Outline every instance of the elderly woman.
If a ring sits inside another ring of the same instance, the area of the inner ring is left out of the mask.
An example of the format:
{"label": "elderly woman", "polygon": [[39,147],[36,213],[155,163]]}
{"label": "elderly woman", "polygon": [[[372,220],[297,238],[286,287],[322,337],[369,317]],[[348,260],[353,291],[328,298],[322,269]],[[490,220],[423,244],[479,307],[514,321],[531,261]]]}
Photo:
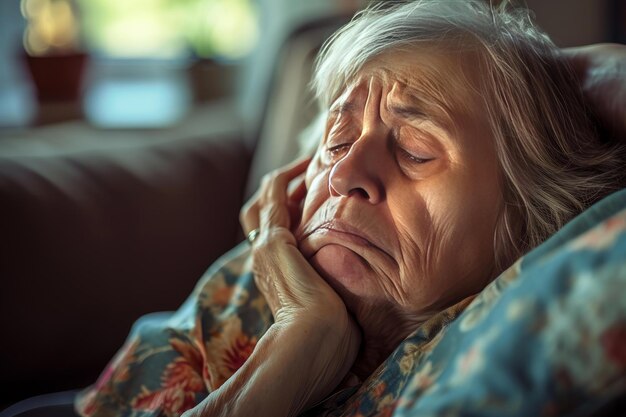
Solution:
{"label": "elderly woman", "polygon": [[[491,7],[480,1],[442,1],[432,0],[366,10],[332,37],[320,54],[313,84],[324,115],[323,135],[313,157],[300,160],[264,178],[261,188],[240,214],[252,250],[239,257],[243,270],[251,268],[260,297],[253,302],[271,311],[271,319],[259,317],[246,324],[262,334],[259,340],[238,339],[240,356],[229,356],[236,364],[220,374],[210,349],[198,342],[198,333],[189,332],[189,349],[200,353],[182,354],[187,364],[202,363],[193,379],[180,370],[173,389],[192,391],[194,395],[177,397],[180,412],[192,407],[185,416],[281,416],[301,414],[334,394],[368,379],[405,338],[445,312],[452,320],[472,298],[520,256],[541,243],[595,201],[624,186],[624,153],[615,144],[601,139],[589,117],[576,76],[550,40],[534,26],[523,12]],[[79,412],[98,416],[98,396],[110,394],[107,377],[79,399]],[[194,301],[213,311],[213,322],[221,317],[215,284],[208,284],[196,293]],[[131,409],[153,409],[175,391],[151,397],[144,386],[144,396],[131,402]],[[116,371],[136,372],[124,354],[113,363]],[[173,324],[206,332],[205,324],[184,324],[174,316]],[[173,376],[176,362],[163,375]],[[189,302],[180,311],[193,307]]]}

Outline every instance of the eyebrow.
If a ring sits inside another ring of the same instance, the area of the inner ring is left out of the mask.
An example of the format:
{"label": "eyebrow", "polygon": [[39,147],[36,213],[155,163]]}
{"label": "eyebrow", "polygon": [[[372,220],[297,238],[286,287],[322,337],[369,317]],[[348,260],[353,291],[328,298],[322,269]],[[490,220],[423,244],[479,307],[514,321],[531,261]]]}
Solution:
{"label": "eyebrow", "polygon": [[406,89],[403,93],[404,99],[399,103],[388,103],[387,108],[390,112],[399,117],[409,121],[422,121],[427,120],[447,130],[452,121],[452,117],[446,108],[449,103],[443,103],[429,91],[414,87]]}
{"label": "eyebrow", "polygon": [[[439,106],[429,99],[425,101],[425,97],[431,97],[420,90],[411,89],[405,92],[408,104],[401,103],[387,104],[386,109],[396,116],[408,121],[429,121],[443,129],[448,130],[449,120],[449,116],[444,110],[444,114]],[[345,114],[353,115],[357,110],[357,104],[353,100],[350,100],[339,103],[329,110],[329,119],[338,117]]]}
{"label": "eyebrow", "polygon": [[413,120],[424,119],[428,118],[427,114],[419,108],[414,106],[398,105],[390,105],[388,108],[393,114],[404,119]]}
{"label": "eyebrow", "polygon": [[352,101],[345,101],[347,102],[342,102],[342,103],[335,106],[330,111],[330,115],[335,116],[336,116],[347,113],[354,113],[356,108],[356,104]]}
{"label": "eyebrow", "polygon": [[[389,106],[389,110],[396,115],[403,118],[412,120],[417,119],[422,119],[427,117],[426,113],[422,110],[415,106],[407,105],[399,105],[395,105]],[[343,102],[330,110],[330,115],[336,116],[347,113],[354,113],[356,108],[355,102]]]}

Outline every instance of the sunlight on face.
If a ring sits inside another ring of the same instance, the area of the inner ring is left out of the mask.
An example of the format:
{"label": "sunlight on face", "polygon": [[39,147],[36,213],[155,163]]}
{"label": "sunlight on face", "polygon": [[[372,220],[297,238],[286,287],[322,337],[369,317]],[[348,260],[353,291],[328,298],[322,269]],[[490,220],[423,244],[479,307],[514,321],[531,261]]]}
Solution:
{"label": "sunlight on face", "polygon": [[301,251],[339,294],[362,327],[367,337],[389,337],[388,330],[390,324],[407,330],[428,316],[481,289],[492,278],[494,261],[493,240],[496,221],[502,202],[496,155],[489,127],[470,72],[471,61],[443,56],[434,52],[398,53],[384,55],[367,65],[331,105],[324,137],[307,172],[308,193],[304,204],[302,220],[296,232]]}

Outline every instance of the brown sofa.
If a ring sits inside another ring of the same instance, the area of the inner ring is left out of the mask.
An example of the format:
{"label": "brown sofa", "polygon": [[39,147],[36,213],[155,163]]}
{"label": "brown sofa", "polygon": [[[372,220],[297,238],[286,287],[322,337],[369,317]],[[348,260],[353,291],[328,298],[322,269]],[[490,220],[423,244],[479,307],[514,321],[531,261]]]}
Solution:
{"label": "brown sofa", "polygon": [[3,333],[0,349],[0,403],[7,404],[34,394],[79,387],[91,383],[124,340],[133,321],[141,315],[150,312],[176,309],[211,262],[235,244],[239,234],[238,214],[247,177],[250,154],[240,133],[233,132],[217,137],[178,140],[102,150],[58,153],[47,157],[36,156],[0,157],[0,274],[2,285],[0,296],[0,327]]}

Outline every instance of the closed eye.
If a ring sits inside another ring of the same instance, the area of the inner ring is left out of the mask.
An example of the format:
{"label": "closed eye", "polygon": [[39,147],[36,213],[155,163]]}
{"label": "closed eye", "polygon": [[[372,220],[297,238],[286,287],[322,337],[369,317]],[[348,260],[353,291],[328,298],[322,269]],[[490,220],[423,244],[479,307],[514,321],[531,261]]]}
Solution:
{"label": "closed eye", "polygon": [[435,158],[427,154],[417,154],[412,151],[407,150],[407,146],[402,144],[405,142],[400,139],[400,129],[394,128],[392,132],[394,143],[394,147],[397,153],[399,154],[398,157],[405,161],[406,161],[413,165],[424,164],[431,161],[435,159]]}
{"label": "closed eye", "polygon": [[398,148],[398,149],[401,154],[401,156],[407,160],[412,163],[419,164],[424,164],[433,160],[434,160],[434,158],[430,158],[422,157],[414,155],[406,150],[402,148]]}
{"label": "closed eye", "polygon": [[341,144],[336,145],[327,148],[327,151],[333,159],[334,159],[338,158],[342,156],[348,151],[352,144],[350,143],[343,143]]}

